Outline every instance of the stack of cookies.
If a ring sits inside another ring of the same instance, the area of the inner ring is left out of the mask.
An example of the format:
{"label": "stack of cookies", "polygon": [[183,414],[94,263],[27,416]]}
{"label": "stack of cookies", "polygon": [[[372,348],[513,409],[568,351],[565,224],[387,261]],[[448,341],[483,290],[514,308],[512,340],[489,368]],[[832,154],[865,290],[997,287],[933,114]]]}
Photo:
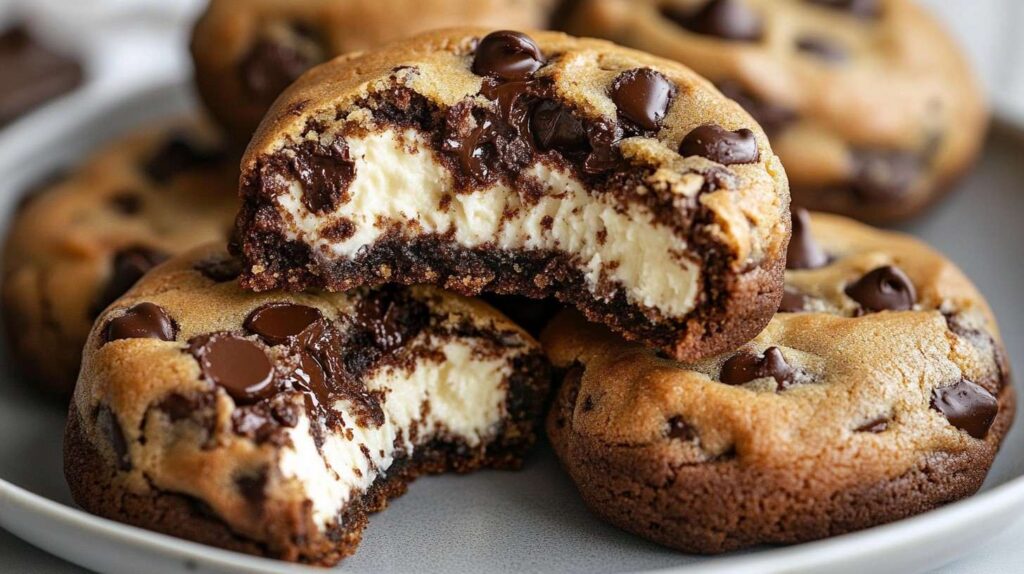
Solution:
{"label": "stack of cookies", "polygon": [[[785,167],[799,163],[801,198],[843,197],[804,204],[888,217],[915,211],[974,154],[982,130],[978,99],[945,85],[956,64],[912,57],[851,71],[805,63],[767,40],[836,19],[850,60],[869,53],[876,34],[910,34],[948,45],[908,2],[638,2],[628,11],[620,0],[572,2],[559,14],[568,27],[688,61],[723,88],[745,81],[747,59],[794,72],[789,81],[825,88],[831,77],[917,73],[918,82],[946,86],[920,96],[937,117],[902,113],[851,129],[806,93],[774,122],[764,95],[729,94],[681,63],[609,43],[551,32],[493,31],[494,22],[516,17],[524,28],[542,26],[554,7],[547,2],[386,2],[214,0],[194,31],[197,86],[220,128],[187,121],[126,138],[25,205],[8,240],[3,300],[16,351],[35,377],[57,392],[73,392],[66,434],[65,472],[75,500],[91,513],[236,551],[329,566],[355,551],[367,518],[422,474],[519,466],[543,429],[584,500],[603,520],[667,546],[699,554],[820,538],[897,520],[969,495],[979,488],[1014,417],[1014,396],[995,318],[978,292],[952,263],[915,239],[792,207]],[[361,52],[378,41],[418,31],[378,27],[375,21],[405,7],[432,16],[403,20],[415,29],[469,19],[485,26],[428,32]],[[933,131],[970,116],[978,122],[976,133]],[[911,179],[894,195],[865,194],[905,176]],[[897,173],[912,155],[913,174]],[[857,107],[832,100],[836,113]]]}

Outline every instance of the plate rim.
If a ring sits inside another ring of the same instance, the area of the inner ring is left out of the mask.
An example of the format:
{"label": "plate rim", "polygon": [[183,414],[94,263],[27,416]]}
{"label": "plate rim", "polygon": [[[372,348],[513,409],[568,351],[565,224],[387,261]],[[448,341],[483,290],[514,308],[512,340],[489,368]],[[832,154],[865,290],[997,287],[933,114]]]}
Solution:
{"label": "plate rim", "polygon": [[[708,574],[746,572],[758,573],[804,571],[855,558],[866,558],[904,546],[910,546],[974,522],[990,520],[1007,524],[1023,519],[1013,511],[1024,504],[1024,476],[1023,472],[1016,477],[982,492],[925,513],[860,531],[795,545],[774,548],[749,555],[711,557],[700,564],[686,564],[645,571],[663,573]],[[102,538],[107,542],[127,544],[173,559],[191,561],[217,567],[261,573],[280,572],[324,572],[324,569],[229,551],[106,519],[35,493],[0,477],[0,526],[23,541],[71,562],[75,561],[25,538],[17,524],[6,518],[12,509],[32,513]],[[0,131],[0,157],[15,149],[29,147],[40,137],[31,133],[47,133],[42,127],[58,124],[64,133],[74,133],[83,123],[97,118],[105,110],[112,110],[120,103],[140,102],[168,93],[192,93],[186,78],[156,80],[134,85],[116,92],[91,90],[87,86],[38,109]],[[1007,106],[993,105],[992,132],[1007,132],[1024,140],[1024,115]],[[350,572],[342,561],[332,572]]]}

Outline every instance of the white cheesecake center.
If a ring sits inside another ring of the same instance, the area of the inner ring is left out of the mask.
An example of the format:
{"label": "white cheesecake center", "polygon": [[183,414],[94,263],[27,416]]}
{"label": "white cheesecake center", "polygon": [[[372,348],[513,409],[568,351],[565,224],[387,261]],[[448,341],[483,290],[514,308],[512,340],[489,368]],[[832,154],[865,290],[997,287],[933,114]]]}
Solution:
{"label": "white cheesecake center", "polygon": [[[418,131],[410,129],[401,133],[388,129],[345,140],[355,165],[355,177],[348,189],[351,199],[329,214],[311,214],[302,202],[302,183],[295,181],[286,182],[289,191],[277,199],[285,218],[287,239],[298,240],[337,259],[354,259],[361,247],[374,244],[388,228],[397,225],[407,237],[454,232],[453,242],[467,248],[490,246],[508,250],[521,249],[556,250],[571,256],[584,274],[590,293],[597,298],[608,294],[599,292],[602,278],[621,284],[630,303],[659,310],[664,315],[681,318],[693,309],[698,291],[699,265],[680,256],[688,245],[668,227],[655,223],[648,209],[638,204],[616,204],[612,197],[590,195],[571,174],[537,163],[526,172],[547,186],[544,196],[536,203],[524,204],[517,193],[501,183],[469,194],[453,194],[453,178]],[[354,224],[354,234],[342,241],[330,240],[320,232],[343,218]]]}
{"label": "white cheesecake center", "polygon": [[[441,351],[446,359],[431,358],[420,360],[412,371],[387,367],[376,372],[365,382],[368,390],[385,392],[383,401],[384,423],[378,427],[363,427],[356,424],[355,409],[346,401],[339,401],[334,408],[342,414],[346,430],[328,435],[319,453],[310,434],[310,421],[305,416],[289,433],[293,447],[283,450],[280,462],[282,476],[299,481],[313,507],[314,520],[322,528],[334,520],[352,496],[366,491],[378,477],[385,476],[399,449],[411,457],[417,448],[435,438],[457,440],[473,448],[494,437],[506,415],[506,378],[511,374],[510,357],[481,358],[466,340],[453,340],[448,342],[428,341],[427,346]],[[410,432],[414,425],[418,428],[416,442],[411,441]]]}

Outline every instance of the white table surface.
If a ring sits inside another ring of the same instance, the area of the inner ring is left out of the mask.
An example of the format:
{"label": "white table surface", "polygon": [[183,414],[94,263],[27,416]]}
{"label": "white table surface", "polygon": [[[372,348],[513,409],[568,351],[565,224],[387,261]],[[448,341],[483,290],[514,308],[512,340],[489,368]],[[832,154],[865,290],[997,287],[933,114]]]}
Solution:
{"label": "white table surface", "polygon": [[[1008,42],[1005,33],[1016,29],[1011,21],[1024,19],[1024,0],[922,0],[945,18],[960,38],[974,61],[983,80],[1004,111],[1020,111],[1024,118],[1024,67],[1019,63],[1024,56],[1024,41]],[[180,25],[199,2],[195,0],[176,0],[163,5],[175,5],[179,9],[171,19],[176,30],[162,30],[165,42],[153,42],[154,22],[147,22],[147,27],[133,38],[108,39],[91,51],[93,81],[116,90],[114,84],[142,82],[141,76],[164,77],[187,73],[187,61],[180,51],[168,53],[164,47],[171,43],[181,43],[184,35]],[[1021,572],[1024,564],[1024,517],[1015,525],[977,549],[967,557],[934,572],[944,574],[972,574],[980,572],[996,574]],[[87,570],[41,551],[0,528],[0,573],[37,574],[87,572]],[[52,4],[54,0],[0,0],[0,21],[14,11],[33,12]],[[86,6],[85,13],[98,14],[97,5],[120,3],[113,0],[80,0]],[[146,36],[145,51],[125,49],[127,44],[135,45],[140,36]],[[153,62],[160,62],[159,70],[152,70]],[[125,29],[124,22],[120,20],[118,28]],[[129,54],[128,62],[121,58]]]}

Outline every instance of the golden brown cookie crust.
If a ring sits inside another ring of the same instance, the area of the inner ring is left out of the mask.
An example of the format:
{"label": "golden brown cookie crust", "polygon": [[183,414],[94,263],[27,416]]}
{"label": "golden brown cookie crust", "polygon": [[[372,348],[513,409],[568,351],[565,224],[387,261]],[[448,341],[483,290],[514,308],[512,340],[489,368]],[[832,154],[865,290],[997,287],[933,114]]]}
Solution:
{"label": "golden brown cookie crust", "polygon": [[[66,430],[65,472],[76,502],[90,512],[149,529],[248,553],[329,566],[356,550],[368,513],[382,509],[417,476],[445,472],[467,472],[482,468],[517,468],[534,441],[548,390],[549,367],[536,341],[487,305],[427,287],[330,294],[247,293],[238,286],[223,244],[195,249],[158,267],[100,316],[89,339]],[[267,339],[302,317],[263,324],[253,319],[264,311],[292,306],[317,313],[298,335]],[[231,380],[246,377],[247,367],[267,360],[271,369],[271,393],[247,390]],[[215,350],[214,341],[228,339],[258,353],[241,364]]]}
{"label": "golden brown cookie crust", "polygon": [[[464,25],[498,28],[541,28],[546,26],[554,0],[387,0],[372,2],[344,0],[212,0],[194,27],[191,46],[198,89],[204,102],[215,118],[240,142],[247,142],[277,93],[255,94],[246,81],[246,61],[259,52],[261,41],[284,44],[284,56],[268,46],[268,66],[282,66],[296,73],[339,55],[367,50],[397,39],[433,29]],[[275,70],[260,70],[265,75]]]}
{"label": "golden brown cookie crust", "polygon": [[[983,298],[954,265],[922,243],[904,235],[877,231],[836,216],[813,215],[813,236],[833,260],[826,266],[787,272],[787,289],[807,296],[804,312],[778,313],[765,330],[739,350],[686,366],[619,338],[573,314],[561,315],[541,338],[554,365],[564,370],[564,381],[548,418],[547,431],[557,453],[590,507],[607,521],[660,543],[688,552],[717,553],[763,543],[793,543],[827,537],[908,517],[973,494],[980,487],[1014,418],[1015,397],[997,327]],[[868,271],[894,264],[910,278],[918,294],[912,310],[867,312],[844,291]],[[987,403],[991,420],[946,418],[934,405],[937,393],[968,380]],[[729,365],[745,354],[764,357],[777,348],[791,377],[782,381],[770,375],[723,384]]]}
{"label": "golden brown cookie crust", "polygon": [[[695,13],[702,2],[683,0],[581,0],[565,27],[570,32],[604,38],[680,61],[749,103],[751,110],[759,109],[781,124],[770,134],[775,148],[787,168],[796,204],[812,209],[831,211],[870,221],[894,221],[912,217],[936,201],[972,166],[982,146],[988,120],[985,98],[964,54],[939,22],[914,2],[906,0],[879,0],[876,16],[862,16],[800,0],[741,0],[761,22],[761,37],[753,41],[731,41],[686,29],[667,16],[673,7],[681,14]],[[897,180],[884,173],[905,160],[916,165],[909,184],[887,188],[882,182]],[[807,40],[840,51],[833,61],[798,47]]]}

